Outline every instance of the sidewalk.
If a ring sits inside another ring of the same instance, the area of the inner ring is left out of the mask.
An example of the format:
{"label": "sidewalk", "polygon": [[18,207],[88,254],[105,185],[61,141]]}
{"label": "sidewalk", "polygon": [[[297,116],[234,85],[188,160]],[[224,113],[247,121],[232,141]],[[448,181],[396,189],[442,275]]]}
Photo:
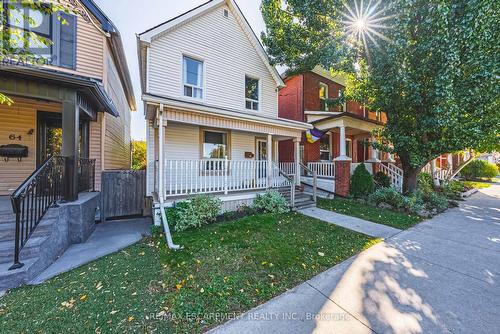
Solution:
{"label": "sidewalk", "polygon": [[340,264],[278,297],[213,330],[211,334],[244,333],[274,334],[317,333],[339,334],[362,333],[493,333],[498,331],[500,310],[500,184],[476,194],[456,208],[387,239],[383,242]]}
{"label": "sidewalk", "polygon": [[147,218],[132,219],[111,221],[101,224],[97,224],[96,229],[85,243],[71,245],[63,254],[59,259],[58,259],[36,278],[30,283],[35,285],[43,282],[60,274],[71,270],[127,247],[139,241],[146,235],[150,235],[151,219]]}
{"label": "sidewalk", "polygon": [[339,226],[377,238],[387,238],[395,235],[401,232],[401,230],[385,225],[375,223],[354,217],[340,214],[330,211],[314,207],[298,211],[307,216],[314,218]]}

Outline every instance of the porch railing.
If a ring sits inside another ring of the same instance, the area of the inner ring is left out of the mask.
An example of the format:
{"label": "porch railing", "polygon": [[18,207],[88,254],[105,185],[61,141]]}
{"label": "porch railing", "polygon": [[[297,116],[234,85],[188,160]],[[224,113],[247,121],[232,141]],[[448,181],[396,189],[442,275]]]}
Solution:
{"label": "porch railing", "polygon": [[19,257],[21,251],[25,245],[49,208],[57,202],[62,196],[62,187],[64,176],[65,158],[57,156],[53,156],[44,162],[42,166],[35,171],[11,196],[11,200],[14,213],[16,217],[14,249],[14,263],[10,269],[17,269],[23,266]]}
{"label": "porch railing", "polygon": [[268,171],[267,161],[234,160],[222,159],[211,159],[207,160],[165,160],[165,196],[178,196],[194,194],[211,193],[225,193],[239,191],[266,189],[268,186],[267,175]]}
{"label": "porch railing", "polygon": [[95,169],[96,159],[82,159],[84,158],[78,160],[77,166],[78,170],[78,191],[80,192],[95,191]]}
{"label": "porch railing", "polygon": [[313,179],[313,197],[314,203],[317,203],[317,183],[318,175],[317,171],[316,171],[301,163],[300,162],[300,167],[304,172],[304,174],[309,175],[311,175]]}
{"label": "porch railing", "polygon": [[317,175],[317,177],[324,178],[335,178],[335,163],[333,162],[309,162],[306,167],[310,170],[314,171]]}
{"label": "porch railing", "polygon": [[391,163],[387,164],[389,165],[379,164],[380,170],[390,178],[391,184],[394,187],[400,192],[403,192],[403,170]]}

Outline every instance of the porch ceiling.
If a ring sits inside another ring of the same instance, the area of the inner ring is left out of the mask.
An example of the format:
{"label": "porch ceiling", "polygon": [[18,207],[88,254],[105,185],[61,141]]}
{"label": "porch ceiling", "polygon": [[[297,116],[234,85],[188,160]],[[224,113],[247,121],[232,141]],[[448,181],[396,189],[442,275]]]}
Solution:
{"label": "porch ceiling", "polygon": [[287,139],[294,138],[300,139],[303,131],[313,128],[310,124],[277,118],[269,118],[237,111],[229,110],[208,106],[201,104],[195,104],[182,101],[176,101],[169,99],[161,99],[161,101],[149,101],[145,98],[147,102],[147,109],[146,113],[154,119],[158,117],[153,111],[162,103],[164,107],[164,117],[167,122],[176,122],[223,129],[230,129],[266,135],[271,134],[277,138]]}
{"label": "porch ceiling", "polygon": [[327,118],[312,122],[313,125],[318,129],[324,131],[330,130],[334,132],[336,131],[336,128],[342,127],[346,127],[346,134],[355,136],[362,135],[370,133],[375,130],[383,128],[383,123],[376,121],[366,119],[353,114],[342,113]]}

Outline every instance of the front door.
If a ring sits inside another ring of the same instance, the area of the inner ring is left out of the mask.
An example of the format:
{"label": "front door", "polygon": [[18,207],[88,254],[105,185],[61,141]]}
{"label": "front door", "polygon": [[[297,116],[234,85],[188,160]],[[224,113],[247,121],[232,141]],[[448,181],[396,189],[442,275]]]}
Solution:
{"label": "front door", "polygon": [[[256,144],[257,147],[256,152],[257,150],[256,159],[258,161],[267,161],[267,156],[268,152],[267,145],[267,140],[261,139],[257,139]],[[258,178],[265,178],[267,175],[267,171],[266,167],[264,163],[260,163],[259,165],[258,163],[258,168],[257,172]]]}
{"label": "front door", "polygon": [[[62,135],[63,131],[62,126],[62,114],[49,112],[37,112],[37,124],[38,122],[37,131],[37,167],[39,166],[49,158],[53,156],[61,155],[62,151]],[[89,122],[85,120],[81,120],[79,130],[79,156],[83,158],[88,158],[89,154]]]}
{"label": "front door", "polygon": [[37,119],[38,119],[37,144],[37,166],[39,166],[50,157],[56,155],[60,155],[62,148],[62,119],[61,114],[44,112],[38,112]]}

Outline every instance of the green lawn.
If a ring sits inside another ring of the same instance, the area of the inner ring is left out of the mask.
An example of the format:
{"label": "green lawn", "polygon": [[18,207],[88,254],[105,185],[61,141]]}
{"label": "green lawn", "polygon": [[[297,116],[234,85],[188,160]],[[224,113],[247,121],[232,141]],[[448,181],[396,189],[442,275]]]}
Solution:
{"label": "green lawn", "polygon": [[206,330],[226,321],[225,317],[245,311],[276,296],[374,244],[377,240],[295,213],[281,215],[265,215],[248,217],[233,222],[221,223],[175,234],[174,241],[186,247],[181,251],[175,252],[167,249],[160,232],[154,237],[117,253],[58,277],[38,287],[24,287],[10,292],[0,300],[0,324],[2,333],[194,333]]}
{"label": "green lawn", "polygon": [[405,213],[397,212],[360,203],[347,199],[336,198],[332,200],[328,199],[318,199],[318,207],[327,210],[333,211],[338,213],[356,217],[377,223],[386,225],[400,229],[407,229],[422,221],[422,219],[418,216]]}
{"label": "green lawn", "polygon": [[463,181],[464,186],[465,186],[468,188],[483,189],[491,187],[491,183],[482,182],[474,181]]}

